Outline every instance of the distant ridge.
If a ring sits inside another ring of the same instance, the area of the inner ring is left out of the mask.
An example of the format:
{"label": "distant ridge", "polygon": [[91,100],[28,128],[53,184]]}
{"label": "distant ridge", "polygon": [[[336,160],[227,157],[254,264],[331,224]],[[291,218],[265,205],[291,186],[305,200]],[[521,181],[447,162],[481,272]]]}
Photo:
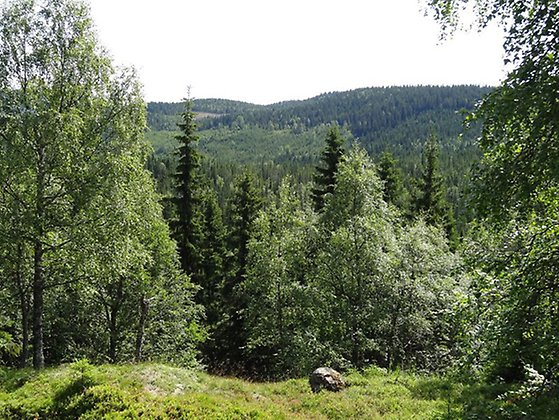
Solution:
{"label": "distant ridge", "polygon": [[[230,125],[238,116],[243,116],[245,123],[261,126],[264,121],[284,126],[293,118],[306,119],[310,126],[336,121],[341,124],[361,121],[361,126],[366,126],[362,115],[367,114],[368,118],[377,116],[375,112],[385,113],[396,107],[404,105],[408,113],[416,113],[431,109],[471,109],[480,98],[489,92],[492,88],[473,85],[459,85],[455,86],[405,86],[362,88],[339,92],[327,92],[305,100],[288,100],[268,105],[260,105],[234,100],[209,98],[194,100],[194,112],[221,116],[219,120],[212,122],[207,128],[218,125]],[[154,130],[174,130],[176,121],[175,117],[181,113],[183,108],[183,102],[148,102],[149,125]]]}
{"label": "distant ridge", "polygon": [[[194,101],[194,111],[213,118],[204,118],[199,123],[201,130],[220,128],[237,129],[247,127],[254,127],[269,130],[288,129],[296,131],[303,131],[334,122],[346,127],[370,151],[377,151],[389,144],[396,147],[400,144],[423,138],[434,132],[444,139],[459,136],[463,130],[464,111],[471,111],[475,105],[491,88],[472,85],[460,86],[412,86],[364,88],[341,92],[326,93],[304,100],[285,101],[269,105],[257,105],[244,102],[222,99],[198,99]],[[176,130],[176,124],[183,107],[182,103],[157,103],[148,103],[148,123],[152,130]]]}
{"label": "distant ridge", "polygon": [[[264,178],[270,177],[270,167],[277,178],[281,174],[295,174],[301,182],[309,181],[323,148],[328,125],[334,122],[340,125],[344,136],[350,143],[357,142],[369,152],[374,161],[385,151],[392,152],[408,180],[418,177],[420,173],[423,145],[431,135],[437,135],[441,148],[441,167],[446,179],[448,199],[454,204],[457,218],[460,211],[466,211],[467,206],[461,203],[470,170],[480,155],[475,139],[480,136],[480,126],[474,126],[465,132],[464,117],[492,88],[467,85],[462,86],[412,86],[356,89],[350,91],[325,93],[306,100],[285,101],[269,105],[257,105],[244,102],[221,99],[200,99],[194,101],[194,111],[205,117],[198,121],[200,138],[198,150],[225,168],[232,168],[226,165],[249,165],[261,172]],[[175,135],[183,103],[150,103],[148,119],[151,130],[146,135],[159,159],[167,158],[176,147]],[[409,181],[408,188],[413,189],[413,182]],[[230,175],[223,175],[224,180]]]}

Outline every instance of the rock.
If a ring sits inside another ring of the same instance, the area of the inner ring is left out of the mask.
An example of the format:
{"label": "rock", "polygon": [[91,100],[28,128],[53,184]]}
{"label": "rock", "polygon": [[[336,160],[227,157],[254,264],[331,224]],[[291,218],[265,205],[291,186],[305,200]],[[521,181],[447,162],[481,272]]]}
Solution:
{"label": "rock", "polygon": [[346,384],[343,379],[341,374],[335,370],[327,367],[320,367],[313,372],[310,376],[309,381],[310,386],[313,392],[317,393],[323,388],[330,391],[337,392],[345,388]]}

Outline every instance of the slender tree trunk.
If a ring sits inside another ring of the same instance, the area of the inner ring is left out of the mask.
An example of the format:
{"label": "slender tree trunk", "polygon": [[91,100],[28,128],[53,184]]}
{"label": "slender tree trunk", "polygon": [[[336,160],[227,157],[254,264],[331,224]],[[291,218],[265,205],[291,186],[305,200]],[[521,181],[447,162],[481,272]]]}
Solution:
{"label": "slender tree trunk", "polygon": [[118,327],[118,315],[121,309],[124,297],[123,286],[123,282],[120,278],[116,286],[115,294],[114,298],[110,307],[109,320],[109,358],[114,364],[117,360],[117,350],[119,334]]}
{"label": "slender tree trunk", "polygon": [[[285,305],[282,292],[281,284],[284,277],[285,279],[285,273],[283,272],[281,273],[283,274],[276,279],[276,292],[277,298],[276,302],[277,314],[277,323],[280,347],[280,351],[283,352],[287,347],[284,322],[284,309]],[[282,256],[281,253],[281,249],[278,249],[276,256],[280,260]]]}
{"label": "slender tree trunk", "polygon": [[116,353],[118,338],[118,334],[116,318],[116,311],[112,310],[111,313],[110,325],[109,340],[109,345],[108,356],[112,363],[116,363]]}
{"label": "slender tree trunk", "polygon": [[351,334],[352,348],[351,352],[352,356],[351,355],[353,366],[357,368],[361,368],[360,347],[360,340],[359,333],[357,325],[356,317],[356,313],[357,309],[354,309],[352,313],[351,330]]}
{"label": "slender tree trunk", "polygon": [[42,369],[44,366],[44,352],[43,329],[44,292],[43,254],[43,246],[40,240],[36,240],[34,247],[34,267],[33,290],[33,367],[36,369]]}
{"label": "slender tree trunk", "polygon": [[140,314],[137,334],[136,341],[135,361],[138,363],[142,361],[142,352],[144,339],[145,327],[149,306],[149,301],[143,296],[141,296],[139,302],[139,310]]}
{"label": "slender tree trunk", "polygon": [[17,244],[16,266],[14,275],[17,294],[19,295],[19,300],[20,307],[22,335],[21,342],[22,350],[20,356],[20,367],[23,368],[27,367],[27,362],[29,355],[29,326],[30,302],[27,289],[24,284],[23,278],[24,274],[22,272],[22,264],[24,256],[23,253],[23,247],[21,243]]}
{"label": "slender tree trunk", "polygon": [[355,368],[361,369],[363,366],[363,341],[361,335],[363,334],[362,329],[362,323],[360,320],[360,311],[362,311],[361,289],[358,289],[358,298],[350,299],[352,311],[351,314],[351,334],[352,348],[351,352],[352,362]]}
{"label": "slender tree trunk", "polygon": [[27,361],[29,357],[29,303],[25,295],[22,295],[21,301],[22,319],[22,338],[21,342],[22,346],[22,350],[20,356],[20,367],[23,368],[27,367]]}
{"label": "slender tree trunk", "polygon": [[27,291],[21,288],[20,293],[21,320],[22,334],[21,345],[22,343],[22,350],[20,356],[20,367],[23,368],[27,367],[27,361],[29,357],[29,326],[30,304],[28,296]]}
{"label": "slender tree trunk", "polygon": [[33,294],[33,367],[41,370],[44,366],[44,339],[43,322],[44,300],[44,291],[45,285],[43,265],[43,256],[44,252],[42,240],[44,235],[44,219],[45,176],[45,150],[42,144],[37,147],[37,161],[35,215],[36,219],[35,224],[36,231],[33,245],[34,249],[34,270],[32,290]]}

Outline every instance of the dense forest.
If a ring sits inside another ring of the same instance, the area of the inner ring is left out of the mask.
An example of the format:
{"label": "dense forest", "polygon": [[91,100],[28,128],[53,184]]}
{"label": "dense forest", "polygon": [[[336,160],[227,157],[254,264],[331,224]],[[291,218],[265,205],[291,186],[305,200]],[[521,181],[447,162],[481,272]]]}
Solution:
{"label": "dense forest", "polygon": [[[322,145],[320,140],[324,137],[319,129],[333,123],[345,128],[369,153],[375,155],[387,150],[402,156],[416,155],[425,139],[435,132],[447,147],[451,148],[471,146],[479,133],[479,129],[464,130],[464,118],[490,89],[474,86],[462,86],[444,87],[426,86],[422,87],[402,87],[370,88],[326,94],[303,101],[286,102],[264,106],[224,100],[206,99],[194,100],[193,111],[197,114],[201,140],[200,148],[211,156],[242,163],[260,163],[263,159],[281,163],[292,160],[315,163]],[[148,103],[149,138],[153,141],[157,153],[164,153],[174,146],[163,140],[166,133],[177,131],[180,113],[185,109],[183,103]]]}
{"label": "dense forest", "polygon": [[[437,87],[426,86],[422,87],[398,87],[358,89],[353,91],[330,93],[303,101],[294,101],[264,106],[220,99],[199,99],[193,101],[192,106],[197,118],[199,138],[196,148],[211,160],[204,164],[211,179],[221,181],[216,186],[219,202],[223,203],[231,194],[232,177],[242,166],[249,167],[276,191],[285,175],[291,175],[299,185],[311,182],[330,125],[341,126],[347,148],[356,143],[365,148],[373,160],[378,164],[385,151],[393,155],[397,166],[402,172],[402,180],[407,190],[413,192],[416,187],[415,179],[420,177],[422,149],[429,138],[436,135],[440,148],[439,163],[443,176],[446,198],[450,202],[461,233],[472,216],[467,214],[466,191],[471,168],[481,155],[475,140],[480,134],[479,124],[471,124],[466,128],[464,118],[490,89],[481,87],[469,86]],[[150,168],[158,181],[161,193],[166,194],[173,188],[168,180],[175,169],[173,152],[177,146],[176,136],[181,113],[184,109],[184,103],[148,103],[148,139],[156,150],[150,161]]]}
{"label": "dense forest", "polygon": [[[506,28],[505,54],[512,69],[500,86],[408,87],[364,88],[264,106],[219,99],[145,104],[134,70],[115,67],[97,40],[88,6],[78,0],[9,1],[0,12],[0,364],[11,372],[31,366],[37,370],[82,359],[96,364],[152,361],[201,369],[211,373],[268,381],[305,377],[318,366],[329,366],[343,372],[418,371],[503,390],[487,402],[484,414],[511,417],[558,414],[559,346],[559,272],[559,131],[558,4],[554,1],[528,3],[506,0],[482,0],[473,5],[481,28],[496,19]],[[451,0],[428,0],[424,2],[449,37],[464,11]],[[0,386],[0,414],[8,418],[51,417],[72,407],[53,406],[40,415],[8,400],[9,387]],[[90,365],[82,361],[76,393],[89,387],[85,373]],[[98,402],[119,410],[109,391]]]}

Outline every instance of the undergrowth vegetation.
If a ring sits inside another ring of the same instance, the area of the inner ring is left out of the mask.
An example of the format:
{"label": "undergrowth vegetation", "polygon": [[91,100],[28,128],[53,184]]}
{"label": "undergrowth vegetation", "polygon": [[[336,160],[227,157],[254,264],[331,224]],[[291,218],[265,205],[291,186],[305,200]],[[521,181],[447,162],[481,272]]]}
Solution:
{"label": "undergrowth vegetation", "polygon": [[319,419],[376,418],[399,419],[510,418],[522,417],[523,410],[529,409],[534,418],[542,419],[559,417],[559,405],[552,395],[539,400],[537,405],[533,405],[535,400],[523,397],[519,388],[513,389],[506,385],[484,385],[461,382],[456,378],[387,371],[373,367],[360,372],[347,372],[348,389],[338,393],[323,392],[313,395],[306,379],[292,379],[284,382],[260,383],[208,375],[204,372],[158,364],[92,366],[84,360],[42,371],[6,369],[0,370],[0,419],[48,419],[52,418],[91,419],[109,418],[132,419],[138,418],[153,419],[209,418],[228,419],[281,419],[302,418]]}

